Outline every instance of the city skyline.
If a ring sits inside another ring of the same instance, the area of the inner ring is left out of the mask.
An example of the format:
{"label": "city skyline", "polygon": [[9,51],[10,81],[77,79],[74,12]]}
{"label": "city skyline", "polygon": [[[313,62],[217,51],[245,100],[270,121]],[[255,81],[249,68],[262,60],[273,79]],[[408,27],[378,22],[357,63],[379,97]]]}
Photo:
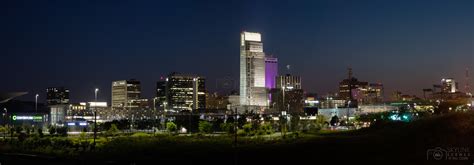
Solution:
{"label": "city skyline", "polygon": [[[194,3],[165,2],[173,7],[183,5],[183,9],[175,11],[152,9],[156,7],[162,9],[165,4],[154,2],[144,4],[125,2],[107,6],[99,3],[84,8],[95,9],[95,14],[83,13],[85,9],[70,2],[45,3],[24,5],[19,2],[9,2],[8,7],[16,6],[19,10],[7,10],[5,22],[12,26],[2,27],[1,35],[6,36],[2,41],[3,68],[13,68],[16,72],[7,72],[4,76],[10,78],[1,86],[0,91],[26,91],[30,94],[19,98],[32,101],[36,93],[45,93],[46,88],[52,86],[63,86],[71,90],[71,102],[93,100],[95,88],[101,88],[99,100],[110,102],[110,82],[117,80],[134,78],[142,82],[144,98],[151,98],[154,94],[155,83],[163,76],[173,71],[198,74],[207,77],[207,86],[210,91],[215,91],[217,79],[232,78],[236,84],[234,89],[238,90],[239,63],[238,52],[239,33],[244,30],[262,33],[262,39],[265,43],[265,52],[279,59],[280,75],[286,74],[285,65],[291,65],[291,73],[302,77],[305,91],[323,95],[329,92],[337,92],[338,82],[346,77],[346,67],[353,67],[356,78],[366,81],[383,83],[387,91],[386,95],[396,90],[404,93],[421,95],[422,90],[440,82],[442,78],[455,78],[460,87],[464,86],[464,72],[466,67],[473,69],[473,54],[474,22],[470,19],[474,14],[469,6],[460,2],[429,1],[431,3],[402,1],[398,2],[374,2],[360,3],[340,1],[319,1],[313,2],[271,3],[259,2],[252,6],[248,6],[237,3],[223,4],[211,3],[218,11],[205,11],[210,6]],[[123,8],[134,13],[128,17],[124,15],[114,16],[108,13],[119,13]],[[168,12],[177,14],[181,21],[172,20]],[[299,16],[305,18],[286,20],[277,18],[294,18]],[[302,7],[297,13],[293,8]],[[201,11],[196,14],[187,10]],[[44,94],[39,99],[45,102]],[[279,9],[286,10],[281,15]],[[15,20],[24,20],[23,24]],[[385,6],[386,11],[379,10]],[[281,8],[287,4],[289,8]],[[230,10],[224,10],[234,5]],[[381,15],[375,18],[373,14]],[[390,21],[383,20],[390,17]],[[174,23],[169,26],[165,23]],[[218,19],[219,24],[214,23]]]}

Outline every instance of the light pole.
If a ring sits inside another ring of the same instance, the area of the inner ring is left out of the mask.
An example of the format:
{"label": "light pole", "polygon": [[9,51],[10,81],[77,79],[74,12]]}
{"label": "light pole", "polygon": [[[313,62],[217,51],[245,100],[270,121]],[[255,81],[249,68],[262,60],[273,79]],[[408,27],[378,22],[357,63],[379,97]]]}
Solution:
{"label": "light pole", "polygon": [[6,118],[8,118],[7,111],[7,110],[8,109],[4,108],[5,113],[4,114],[4,125],[5,127],[4,138],[6,141],[6,133],[7,133],[9,128],[7,127],[7,123]]}
{"label": "light pole", "polygon": [[93,145],[95,150],[96,143],[97,129],[97,111],[96,113],[97,109],[96,111],[97,101],[97,95],[99,90],[97,87],[95,90],[95,95],[94,110],[94,136]]}
{"label": "light pole", "polygon": [[36,94],[35,97],[35,110],[37,113],[37,105],[39,94]]}

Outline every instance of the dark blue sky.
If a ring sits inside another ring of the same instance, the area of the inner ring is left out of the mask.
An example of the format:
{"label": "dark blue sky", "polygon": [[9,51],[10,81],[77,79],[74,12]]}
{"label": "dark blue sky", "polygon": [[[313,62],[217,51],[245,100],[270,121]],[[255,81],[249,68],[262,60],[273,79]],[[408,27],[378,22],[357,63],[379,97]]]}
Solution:
{"label": "dark blue sky", "polygon": [[2,75],[0,91],[27,91],[31,93],[21,99],[30,100],[34,98],[34,93],[40,93],[44,97],[44,88],[51,86],[64,86],[70,88],[72,101],[87,101],[93,98],[93,87],[101,88],[100,100],[110,101],[110,81],[134,78],[142,81],[144,97],[152,97],[156,80],[173,71],[199,74],[207,77],[207,85],[210,90],[216,90],[216,80],[231,77],[238,82],[239,62],[239,33],[243,30],[262,32],[265,52],[279,58],[280,73],[287,73],[284,69],[287,64],[291,65],[292,73],[302,76],[303,86],[307,91],[322,94],[337,90],[337,83],[346,76],[346,67],[351,66],[354,70],[355,76],[361,80],[384,83],[387,94],[397,89],[407,93],[420,94],[422,89],[439,82],[442,77],[453,77],[459,79],[460,85],[464,85],[463,73],[466,67],[473,68],[474,44],[474,0],[429,0],[423,1],[405,0],[362,0],[254,1],[250,0],[228,1],[194,1],[188,0],[154,1],[28,1],[14,0],[1,3],[0,47]]}

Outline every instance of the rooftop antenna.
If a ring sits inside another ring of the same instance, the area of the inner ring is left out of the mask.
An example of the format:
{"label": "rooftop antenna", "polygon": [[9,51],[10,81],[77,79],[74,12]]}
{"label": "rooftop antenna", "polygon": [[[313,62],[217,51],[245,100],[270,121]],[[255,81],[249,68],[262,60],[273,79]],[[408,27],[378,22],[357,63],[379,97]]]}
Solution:
{"label": "rooftop antenna", "polygon": [[465,87],[465,91],[467,95],[471,95],[472,94],[471,92],[470,85],[469,72],[469,68],[466,68],[465,73],[465,79],[466,83]]}
{"label": "rooftop antenna", "polygon": [[291,65],[286,65],[287,71],[288,73],[286,74],[290,74],[290,69]]}
{"label": "rooftop antenna", "polygon": [[352,69],[350,66],[348,69],[348,78],[349,80],[352,79],[353,75]]}
{"label": "rooftop antenna", "polygon": [[[352,74],[353,76],[352,68],[350,67],[348,67],[348,79],[349,85],[348,83],[349,89],[349,98],[350,100],[348,101],[353,101],[354,99],[352,93],[352,84],[353,86],[352,81]],[[350,106],[349,103],[348,106]]]}

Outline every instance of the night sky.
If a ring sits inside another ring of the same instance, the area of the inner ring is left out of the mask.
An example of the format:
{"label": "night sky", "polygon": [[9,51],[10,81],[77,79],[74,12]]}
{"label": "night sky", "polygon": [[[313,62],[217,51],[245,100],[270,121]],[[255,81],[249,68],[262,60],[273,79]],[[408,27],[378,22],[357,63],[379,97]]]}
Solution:
{"label": "night sky", "polygon": [[31,94],[19,98],[25,100],[34,100],[34,93],[40,93],[40,100],[44,101],[45,87],[64,86],[70,89],[72,102],[93,100],[95,86],[101,89],[99,100],[110,102],[111,81],[134,78],[141,81],[144,97],[149,98],[154,95],[155,82],[170,72],[195,73],[206,77],[208,90],[217,90],[216,81],[231,78],[235,80],[238,90],[240,32],[244,30],[262,33],[265,53],[279,58],[280,74],[287,73],[285,65],[291,65],[290,73],[302,76],[304,90],[323,94],[337,91],[338,82],[345,77],[347,67],[353,67],[355,77],[370,82],[380,82],[385,85],[386,95],[397,89],[410,94],[420,94],[422,88],[430,87],[444,77],[455,77],[463,87],[465,83],[464,72],[466,67],[473,68],[474,44],[474,0],[429,0],[423,1],[405,0],[358,0],[258,1],[246,0],[232,1],[228,0],[204,1],[169,0],[165,1],[85,1],[10,0],[1,2],[0,51],[2,74],[0,91],[26,91]]}

